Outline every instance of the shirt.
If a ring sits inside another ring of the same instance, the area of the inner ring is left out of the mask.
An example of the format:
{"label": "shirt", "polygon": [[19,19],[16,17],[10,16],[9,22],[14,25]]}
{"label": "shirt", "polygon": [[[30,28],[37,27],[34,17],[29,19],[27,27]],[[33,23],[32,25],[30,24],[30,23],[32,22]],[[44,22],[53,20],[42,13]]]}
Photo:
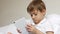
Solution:
{"label": "shirt", "polygon": [[48,18],[44,18],[39,24],[35,24],[31,22],[32,20],[29,21],[33,24],[31,25],[35,25],[33,26],[37,28],[36,29],[40,30],[41,32],[46,33],[48,31],[53,31],[53,27],[52,27],[47,19]]}
{"label": "shirt", "polygon": [[47,19],[48,18],[44,18],[39,24],[35,25],[36,28],[42,32],[45,33],[48,31],[53,31],[53,28],[50,23]]}
{"label": "shirt", "polygon": [[[55,14],[48,15],[42,21],[36,25],[36,24],[32,23],[37,29],[44,33],[44,34],[46,34],[47,31],[51,31],[54,32],[54,34],[57,34],[60,29],[59,28],[60,28],[59,25],[60,24],[59,22],[60,22],[60,18],[59,15]],[[32,20],[31,20],[32,21]],[[58,29],[59,29],[59,30]]]}
{"label": "shirt", "polygon": [[60,34],[60,15],[56,14],[51,14],[47,16],[47,17],[49,21],[53,27],[54,31],[54,34]]}

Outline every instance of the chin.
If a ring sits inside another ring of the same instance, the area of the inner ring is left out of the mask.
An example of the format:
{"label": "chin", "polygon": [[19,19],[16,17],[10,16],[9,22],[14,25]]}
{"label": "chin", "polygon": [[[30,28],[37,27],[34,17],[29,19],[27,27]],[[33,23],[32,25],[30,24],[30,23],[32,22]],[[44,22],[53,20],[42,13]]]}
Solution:
{"label": "chin", "polygon": [[36,21],[33,23],[37,24],[40,22]]}

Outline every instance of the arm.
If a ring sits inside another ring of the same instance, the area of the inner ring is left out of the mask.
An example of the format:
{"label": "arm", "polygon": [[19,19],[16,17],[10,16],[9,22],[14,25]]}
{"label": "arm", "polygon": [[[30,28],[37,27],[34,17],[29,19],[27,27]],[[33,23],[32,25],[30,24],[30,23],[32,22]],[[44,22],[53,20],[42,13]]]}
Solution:
{"label": "arm", "polygon": [[44,33],[37,29],[32,25],[28,24],[26,27],[27,31],[30,32],[32,33],[30,34],[44,34]]}
{"label": "arm", "polygon": [[[21,33],[20,28],[17,28],[17,32],[20,34],[22,34],[22,31]],[[7,32],[7,34],[14,34],[11,32]]]}
{"label": "arm", "polygon": [[36,30],[36,34],[45,34],[39,30]]}
{"label": "arm", "polygon": [[13,34],[11,32],[7,32],[7,34]]}
{"label": "arm", "polygon": [[53,34],[55,33],[51,31],[47,31],[46,34]]}

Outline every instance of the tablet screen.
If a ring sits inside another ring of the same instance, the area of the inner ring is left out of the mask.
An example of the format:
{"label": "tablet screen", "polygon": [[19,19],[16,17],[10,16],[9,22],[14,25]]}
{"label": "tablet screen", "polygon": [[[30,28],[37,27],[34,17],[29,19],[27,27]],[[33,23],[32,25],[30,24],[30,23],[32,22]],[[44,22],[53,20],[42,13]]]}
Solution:
{"label": "tablet screen", "polygon": [[26,25],[26,19],[24,17],[20,19],[16,21],[15,20],[15,25],[18,29],[19,27],[21,32],[22,30],[22,34],[28,34],[28,32],[25,27]]}

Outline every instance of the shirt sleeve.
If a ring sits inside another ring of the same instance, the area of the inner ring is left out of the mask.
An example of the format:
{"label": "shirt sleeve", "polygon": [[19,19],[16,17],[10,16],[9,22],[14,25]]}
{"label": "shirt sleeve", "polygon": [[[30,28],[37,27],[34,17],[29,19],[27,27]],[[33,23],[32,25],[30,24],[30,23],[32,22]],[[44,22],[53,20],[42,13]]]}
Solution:
{"label": "shirt sleeve", "polygon": [[54,32],[53,25],[48,21],[47,20],[45,28],[46,32],[49,31],[50,31]]}

